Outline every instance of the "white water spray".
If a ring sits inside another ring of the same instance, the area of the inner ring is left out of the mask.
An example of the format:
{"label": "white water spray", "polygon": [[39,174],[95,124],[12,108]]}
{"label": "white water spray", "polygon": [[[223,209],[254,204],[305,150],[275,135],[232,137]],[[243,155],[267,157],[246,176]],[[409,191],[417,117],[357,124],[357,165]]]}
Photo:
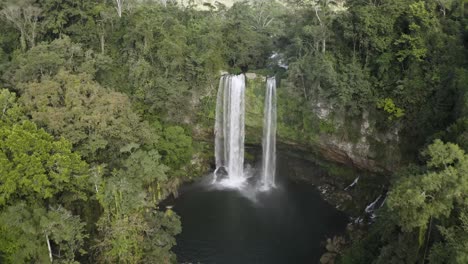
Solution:
{"label": "white water spray", "polygon": [[[214,173],[214,182],[218,182],[227,187],[241,187],[245,181],[245,177],[243,172],[244,160],[244,147],[245,129],[244,120],[245,104],[244,100],[245,96],[245,79],[244,75],[225,75],[221,77],[217,96],[215,134],[215,149],[216,169]],[[227,174],[227,177],[221,179],[220,172],[223,168]]]}
{"label": "white water spray", "polygon": [[275,76],[267,79],[266,91],[265,95],[264,118],[263,137],[262,144],[263,150],[261,178],[261,190],[268,190],[273,187],[275,187],[276,159],[276,81]]}

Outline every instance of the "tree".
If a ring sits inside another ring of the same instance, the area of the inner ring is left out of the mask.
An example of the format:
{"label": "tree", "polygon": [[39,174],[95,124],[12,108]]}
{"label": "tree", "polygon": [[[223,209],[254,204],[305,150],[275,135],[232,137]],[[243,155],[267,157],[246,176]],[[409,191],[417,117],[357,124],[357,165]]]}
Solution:
{"label": "tree", "polygon": [[411,59],[419,61],[423,60],[427,55],[428,51],[425,38],[427,35],[427,31],[437,27],[437,21],[432,12],[428,11],[425,2],[416,2],[409,5],[408,15],[407,15],[409,34],[403,33],[398,40],[395,41],[395,45],[399,45],[399,49],[396,56],[401,63],[407,59]]}
{"label": "tree", "polygon": [[66,70],[73,73],[87,73],[92,76],[91,78],[97,77],[98,81],[100,76],[111,64],[111,59],[104,55],[95,53],[91,50],[84,50],[81,44],[74,44],[69,37],[64,36],[63,38],[54,40],[50,43],[42,43],[22,54],[14,58],[9,69],[4,76],[12,85],[17,87],[19,83],[34,82],[38,82],[44,79],[50,78],[57,74],[61,70]]}
{"label": "tree", "polygon": [[162,159],[163,163],[169,166],[174,170],[180,169],[183,165],[188,163],[191,160],[193,152],[192,145],[192,138],[186,134],[183,128],[178,126],[171,126],[164,128],[161,139],[157,145],[157,146],[163,157]]}
{"label": "tree", "polygon": [[87,20],[93,18],[89,16],[93,8],[99,8],[102,4],[98,2],[88,1],[82,1],[78,2],[70,0],[41,0],[40,5],[44,15],[43,22],[44,32],[50,36],[61,38],[63,34],[71,34],[70,27],[78,26],[80,23],[79,19]]}
{"label": "tree", "polygon": [[196,113],[200,98],[208,95],[214,79],[218,79],[219,69],[224,67],[225,42],[220,29],[222,22],[220,17],[216,15],[207,15],[191,9],[182,10],[175,6],[171,5],[164,9],[161,5],[148,3],[147,5],[140,5],[126,18],[128,22],[126,31],[121,33],[122,47],[118,48],[127,51],[119,55],[116,62],[123,65],[114,86],[131,95],[135,98],[139,109],[145,116],[157,116],[164,121],[182,123],[192,121]]}
{"label": "tree", "polygon": [[258,24],[257,13],[248,2],[237,2],[226,12],[226,21],[223,25],[222,31],[225,44],[226,45],[225,54],[226,59],[231,67],[240,69],[246,72],[249,68],[254,69],[265,67],[267,60],[271,55],[273,50],[271,39],[269,35],[268,27],[262,27]]}
{"label": "tree", "polygon": [[41,16],[42,10],[34,5],[32,0],[21,0],[19,1],[15,1],[7,2],[3,8],[0,12],[1,15],[8,21],[18,30],[19,30],[21,35],[20,40],[21,46],[23,51],[27,50],[27,45],[30,48],[35,47],[38,30],[39,20]]}
{"label": "tree", "polygon": [[61,70],[58,74],[47,80],[41,82],[25,83],[20,86],[23,94],[20,101],[31,115],[33,121],[44,127],[54,135],[62,136],[70,141],[76,150],[80,152],[88,161],[109,161],[118,154],[121,147],[133,142],[143,145],[152,142],[152,136],[149,132],[149,127],[147,123],[141,121],[139,116],[133,112],[129,98],[123,94],[105,89],[91,79],[89,75],[85,74],[74,75]]}
{"label": "tree", "polygon": [[[453,217],[459,215],[460,211],[467,206],[468,180],[466,176],[468,169],[468,156],[457,145],[450,143],[444,143],[440,140],[435,140],[433,144],[429,145],[423,154],[428,158],[425,171],[415,171],[401,177],[394,185],[387,195],[387,208],[384,212],[387,223],[386,228],[393,231],[386,232],[383,240],[384,244],[380,253],[379,259],[384,262],[392,258],[409,263],[414,263],[420,260],[425,260],[432,251],[431,245],[434,238],[430,238],[434,231],[434,223],[441,223],[439,228],[449,242],[451,238],[449,230],[463,229],[463,221],[457,226],[446,228],[446,224],[452,222]],[[457,246],[453,247],[447,255],[441,255],[440,244],[435,247],[431,257],[433,259],[449,257],[455,260],[455,256],[463,257],[463,251],[459,251]],[[401,247],[398,243],[406,243],[414,247],[407,246]],[[464,219],[463,210],[460,219]],[[461,244],[466,243],[461,240]],[[447,243],[447,248],[451,247]]]}
{"label": "tree", "polygon": [[79,198],[84,199],[87,182],[87,166],[85,162],[81,160],[79,155],[71,152],[71,144],[62,138],[56,141],[42,129],[38,129],[35,124],[25,120],[23,123],[0,127],[0,206],[5,205],[10,205],[19,200],[27,201],[32,203],[39,200],[69,199],[73,200]]}
{"label": "tree", "polygon": [[99,12],[99,19],[95,20],[97,21],[97,32],[99,36],[101,52],[101,54],[104,54],[105,52],[106,41],[106,37],[108,34],[107,30],[109,30],[107,26],[109,23],[112,23],[112,16],[109,11],[104,7],[106,6],[102,6],[102,8]]}
{"label": "tree", "polygon": [[156,211],[156,205],[161,197],[159,186],[167,180],[166,173],[167,167],[159,163],[160,157],[156,150],[145,151],[138,149],[139,145],[131,144],[121,149],[123,153],[131,153],[129,157],[124,161],[120,170],[114,171],[113,176],[104,180],[104,190],[97,195],[98,199],[104,210],[98,224],[101,235],[96,248],[102,261],[111,262],[126,262],[135,263],[143,260],[144,249],[151,248],[152,256],[165,261],[155,263],[172,263],[168,260],[174,260],[173,255],[169,253],[170,249],[175,243],[173,236],[180,231],[180,223],[176,214],[166,215]]}
{"label": "tree", "polygon": [[406,177],[397,183],[395,187],[390,191],[387,201],[391,212],[395,214],[395,220],[405,231],[409,231],[415,228],[426,228],[431,218],[437,218],[448,217],[455,206],[466,198],[468,191],[468,179],[466,179],[465,174],[468,170],[468,156],[457,145],[450,143],[445,144],[440,140],[435,140],[433,144],[428,147],[424,154],[429,157],[427,165],[430,170],[423,174],[410,177]]}
{"label": "tree", "polygon": [[119,17],[120,19],[122,16],[122,14],[126,5],[128,5],[128,3],[125,3],[129,0],[113,0],[116,6],[115,7],[116,10]]}
{"label": "tree", "polygon": [[441,226],[439,228],[445,240],[434,245],[431,251],[430,259],[430,263],[451,263],[462,264],[468,262],[468,211],[466,207],[461,211],[458,219],[457,224],[452,226],[448,228]]}
{"label": "tree", "polygon": [[0,252],[5,253],[4,260],[7,263],[29,262],[42,263],[62,262],[65,263],[77,263],[74,258],[78,254],[84,254],[83,246],[85,237],[84,230],[85,224],[81,222],[79,217],[73,215],[62,207],[53,208],[46,210],[36,205],[29,206],[22,202],[15,205],[7,207],[0,215],[0,229],[2,233],[0,240]]}
{"label": "tree", "polygon": [[140,214],[131,214],[117,218],[113,218],[109,221],[104,221],[104,218],[98,223],[100,232],[102,237],[96,246],[96,249],[98,253],[98,258],[101,262],[108,263],[137,263],[141,262],[143,253],[144,230],[149,228],[142,218]]}
{"label": "tree", "polygon": [[17,99],[15,94],[10,92],[6,89],[0,89],[0,127],[5,126],[10,126],[24,118],[23,110],[21,106],[17,103]]}
{"label": "tree", "polygon": [[176,243],[174,236],[181,232],[180,218],[170,209],[165,212],[150,210],[143,219],[143,214],[133,214],[120,218],[113,218],[110,223],[102,218],[99,224],[103,237],[99,242],[96,249],[100,254],[99,260],[106,262],[112,262],[135,263],[139,262],[160,264],[158,263],[168,264],[176,262],[176,257],[170,250]]}
{"label": "tree", "polygon": [[182,230],[180,217],[170,209],[168,209],[164,212],[155,210],[146,215],[146,218],[151,228],[145,231],[144,254],[145,252],[144,263],[153,264],[157,264],[161,263],[168,264],[177,262],[175,254],[169,250],[176,245],[176,241],[175,236],[179,234]]}

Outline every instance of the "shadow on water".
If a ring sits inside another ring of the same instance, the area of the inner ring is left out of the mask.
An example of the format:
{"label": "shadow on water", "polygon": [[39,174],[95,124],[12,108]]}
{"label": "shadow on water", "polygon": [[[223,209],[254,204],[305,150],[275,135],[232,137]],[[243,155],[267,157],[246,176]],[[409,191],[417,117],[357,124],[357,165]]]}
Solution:
{"label": "shadow on water", "polygon": [[325,250],[322,242],[328,237],[344,232],[348,217],[321,199],[314,186],[288,181],[288,175],[291,171],[286,162],[279,155],[278,160],[278,188],[268,192],[255,192],[251,190],[234,190],[213,188],[209,183],[209,179],[185,187],[181,190],[181,194],[174,202],[174,209],[182,218],[183,232],[177,236],[177,245],[174,250],[178,257],[178,261],[184,263],[318,263],[321,256]]}

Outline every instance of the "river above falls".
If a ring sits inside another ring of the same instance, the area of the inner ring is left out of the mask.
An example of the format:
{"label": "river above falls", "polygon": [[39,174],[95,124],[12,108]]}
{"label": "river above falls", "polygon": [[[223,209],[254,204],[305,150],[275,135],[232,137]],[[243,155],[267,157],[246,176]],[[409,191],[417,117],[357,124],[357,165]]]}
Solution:
{"label": "river above falls", "polygon": [[[277,182],[279,187],[269,192],[260,192],[219,189],[209,184],[209,180],[191,184],[182,188],[179,197],[173,201],[173,210],[181,216],[183,232],[177,236],[177,245],[173,249],[177,256],[179,263],[210,263],[231,264],[266,263],[270,264],[279,263],[318,263],[321,255],[326,251],[323,242],[327,238],[344,232],[347,222],[347,217],[322,199],[315,187],[311,185],[291,181],[289,175],[293,171],[288,161],[292,158],[278,154]],[[314,170],[308,167],[305,173],[313,177]],[[294,162],[295,166],[301,163]]]}

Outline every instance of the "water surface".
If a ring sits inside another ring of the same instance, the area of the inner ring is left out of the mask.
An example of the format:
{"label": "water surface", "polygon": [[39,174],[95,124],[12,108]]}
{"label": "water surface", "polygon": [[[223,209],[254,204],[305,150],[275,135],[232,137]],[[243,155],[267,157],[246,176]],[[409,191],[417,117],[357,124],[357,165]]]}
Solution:
{"label": "water surface", "polygon": [[[198,183],[187,186],[181,190],[181,194],[174,202],[174,210],[181,216],[183,230],[181,234],[177,236],[177,246],[173,248],[178,257],[178,261],[182,263],[266,263],[270,264],[279,263],[318,263],[320,257],[325,251],[323,243],[326,238],[343,232],[347,222],[347,217],[322,200],[315,187],[307,184],[291,182],[288,177],[292,171],[286,158],[279,155],[277,178],[279,182],[279,187],[273,191],[266,193],[255,193],[251,191],[240,192],[236,190],[222,190],[214,188],[208,184]],[[313,170],[305,172],[313,174]]]}

